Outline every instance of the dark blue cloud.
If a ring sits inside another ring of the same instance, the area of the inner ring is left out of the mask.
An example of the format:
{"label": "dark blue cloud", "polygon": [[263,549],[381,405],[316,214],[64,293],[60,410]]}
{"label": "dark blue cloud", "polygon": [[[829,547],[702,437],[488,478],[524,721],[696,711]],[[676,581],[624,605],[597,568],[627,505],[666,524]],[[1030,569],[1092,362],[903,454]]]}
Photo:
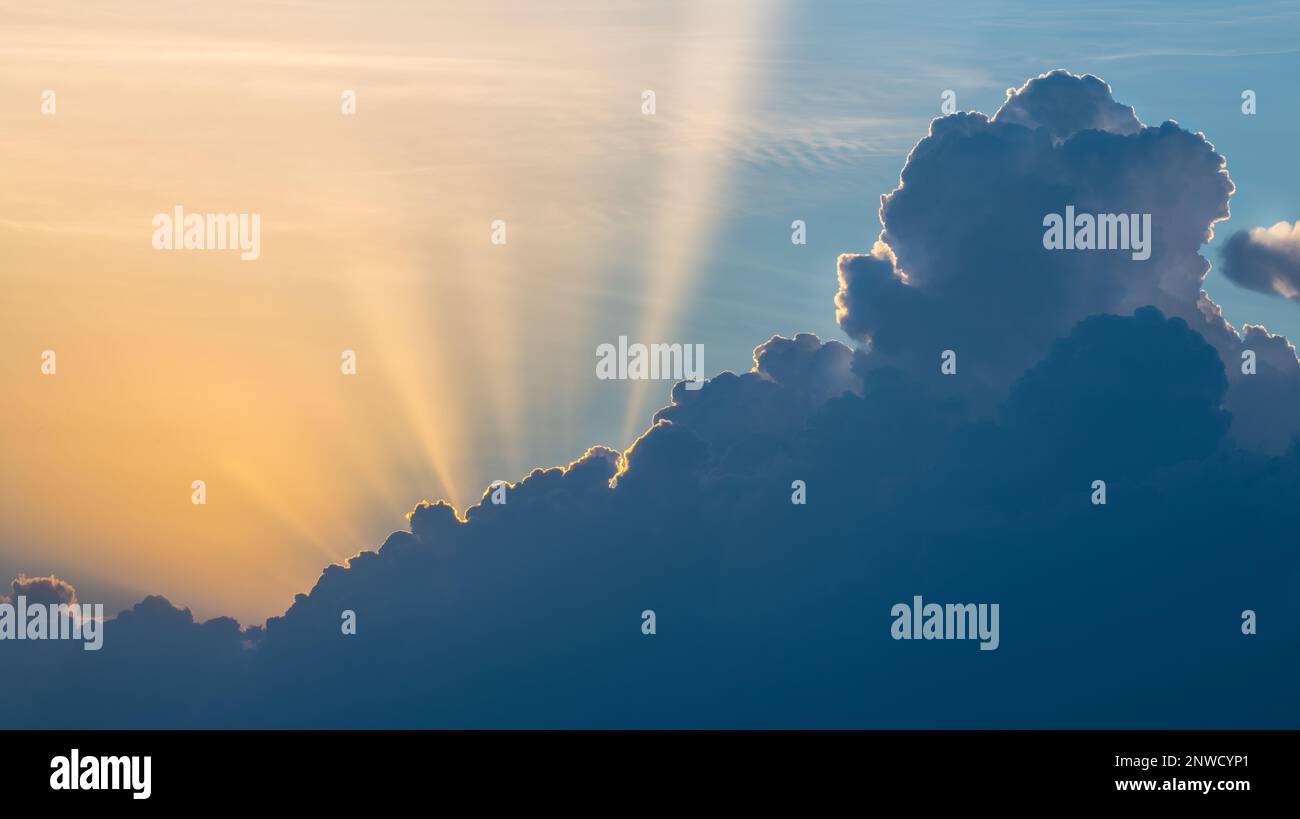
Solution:
{"label": "dark blue cloud", "polygon": [[11,582],[11,595],[0,595],[0,603],[15,601],[20,596],[24,597],[28,603],[36,605],[59,604],[72,605],[77,602],[75,590],[71,584],[53,575],[42,577],[29,577],[21,575]]}
{"label": "dark blue cloud", "polygon": [[[377,549],[325,570],[313,589],[263,628],[242,631],[228,618],[202,623],[158,597],[107,623],[103,650],[92,654],[57,644],[0,644],[0,660],[26,673],[0,675],[0,725],[685,727],[1290,726],[1300,725],[1300,598],[1293,593],[1300,578],[1300,445],[1278,443],[1300,412],[1291,347],[1256,327],[1237,337],[1198,288],[1206,266],[1198,251],[1214,219],[1224,216],[1231,185],[1211,145],[1174,125],[1142,128],[1098,80],[1053,73],[1020,89],[993,120],[971,113],[936,121],[881,208],[884,230],[873,254],[841,258],[841,325],[865,345],[857,350],[806,335],[764,342],[749,373],[718,375],[696,392],[674,387],[671,403],[626,453],[595,447],[566,468],[536,470],[509,489],[503,506],[486,499],[460,516],[446,503],[424,503]],[[1065,202],[1093,209],[1158,213],[1156,251],[1145,269],[1106,252],[1055,258],[1041,251],[1041,215]],[[1001,647],[981,652],[974,643],[893,641],[889,608],[918,594],[933,602],[987,602],[1001,605]],[[1244,377],[1233,354],[1247,344],[1260,348],[1260,373]],[[1245,442],[1238,405],[1268,432]],[[958,375],[940,375],[940,350],[958,350]],[[1242,610],[1258,613],[1258,635],[1240,633]],[[657,634],[641,634],[643,610],[657,612]],[[1107,504],[1090,503],[1095,480],[1107,482]],[[356,613],[357,635],[341,634],[343,611]],[[795,481],[806,486],[807,503],[790,503]]]}

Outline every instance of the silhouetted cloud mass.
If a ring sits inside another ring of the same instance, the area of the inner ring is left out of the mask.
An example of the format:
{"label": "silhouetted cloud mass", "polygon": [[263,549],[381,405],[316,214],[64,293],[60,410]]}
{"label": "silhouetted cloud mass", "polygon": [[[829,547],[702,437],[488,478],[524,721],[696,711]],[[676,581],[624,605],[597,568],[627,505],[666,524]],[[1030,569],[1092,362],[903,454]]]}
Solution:
{"label": "silhouetted cloud mass", "polygon": [[[883,727],[1293,727],[1300,724],[1300,559],[1293,534],[1300,528],[1300,380],[1293,346],[1257,326],[1234,331],[1199,287],[1209,265],[1199,252],[1234,188],[1213,145],[1171,123],[1146,128],[1098,79],[1053,72],[1014,90],[994,118],[969,112],[938,119],[908,158],[900,187],[882,198],[880,236],[870,253],[840,257],[839,321],[858,349],[804,334],[759,345],[750,373],[722,373],[694,392],[681,385],[627,453],[595,446],[566,468],[538,469],[510,488],[504,506],[481,502],[461,517],[447,503],[422,503],[380,547],[325,570],[313,589],[262,628],[243,630],[225,617],[204,623],[156,596],[107,623],[102,652],[59,643],[0,644],[7,665],[25,670],[0,676],[0,724],[12,726]],[[1144,262],[1118,251],[1052,252],[1042,248],[1043,215],[1073,204],[1080,212],[1153,213],[1153,254]],[[919,594],[932,601],[999,603],[1001,647],[984,652],[972,641],[894,641],[890,606]],[[957,375],[940,374],[940,353],[957,352]],[[1257,612],[1258,634],[1241,634],[1243,610]],[[655,610],[657,634],[641,634],[641,612]],[[1257,352],[1258,372],[1242,374],[1241,351]],[[1091,503],[1094,480],[1106,481],[1107,504]],[[356,613],[357,634],[341,634],[342,612]],[[806,486],[807,503],[791,504],[794,481]]]}

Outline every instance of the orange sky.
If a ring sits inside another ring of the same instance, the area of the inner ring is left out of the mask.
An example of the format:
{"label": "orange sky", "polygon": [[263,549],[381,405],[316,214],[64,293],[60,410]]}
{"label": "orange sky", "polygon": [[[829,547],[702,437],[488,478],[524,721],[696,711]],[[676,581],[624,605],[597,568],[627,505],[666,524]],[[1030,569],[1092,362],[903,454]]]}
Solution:
{"label": "orange sky", "polygon": [[[139,2],[124,6],[0,2],[6,25],[0,59],[0,264],[3,397],[0,567],[35,574],[58,571],[92,598],[96,588],[163,594],[205,617],[224,612],[254,623],[281,610],[330,563],[379,544],[420,498],[450,497],[464,508],[494,477],[516,480],[534,466],[565,461],[592,443],[626,444],[667,388],[630,393],[611,423],[629,438],[598,441],[571,421],[592,388],[592,347],[572,329],[590,326],[598,298],[660,294],[630,308],[621,329],[659,337],[669,331],[725,174],[721,127],[753,82],[751,27],[765,25],[761,14],[648,3],[639,17],[579,2],[560,15],[554,4],[482,2],[471,5],[241,2],[208,5]],[[151,217],[179,205],[190,212],[261,213],[261,258],[252,263],[221,251],[162,252],[151,248]],[[598,277],[622,242],[663,248],[623,281]],[[645,86],[672,103],[651,123],[638,109]],[[507,219],[508,245],[492,247],[489,224]],[[340,353],[357,351],[358,375],[341,375]],[[340,114],[340,94],[357,91],[357,115]],[[207,505],[190,503],[194,479],[207,481]],[[41,353],[57,354],[57,375],[41,374]],[[41,94],[55,91],[56,114],[42,115]]]}

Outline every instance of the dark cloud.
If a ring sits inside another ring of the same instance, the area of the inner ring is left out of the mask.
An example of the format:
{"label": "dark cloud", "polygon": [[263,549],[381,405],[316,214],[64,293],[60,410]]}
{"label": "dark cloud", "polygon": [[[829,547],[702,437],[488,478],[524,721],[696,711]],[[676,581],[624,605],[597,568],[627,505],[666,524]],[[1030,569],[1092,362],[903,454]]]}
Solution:
{"label": "dark cloud", "polygon": [[1223,250],[1223,272],[1226,277],[1242,286],[1255,291],[1300,301],[1300,221],[1293,225],[1282,221],[1269,228],[1257,228],[1247,231],[1239,231],[1230,237]]}
{"label": "dark cloud", "polygon": [[[939,120],[910,156],[900,188],[883,199],[881,244],[840,261],[842,327],[866,345],[856,350],[806,334],[764,342],[749,373],[722,373],[695,391],[681,385],[627,453],[594,446],[568,467],[534,470],[494,505],[488,497],[462,515],[444,502],[422,503],[380,547],[324,571],[314,587],[259,630],[223,618],[203,623],[158,597],[107,623],[103,650],[92,655],[54,644],[0,644],[0,662],[20,664],[28,674],[0,676],[0,725],[447,727],[1279,727],[1300,722],[1299,554],[1292,535],[1300,524],[1300,444],[1276,445],[1300,409],[1292,347],[1258,327],[1233,332],[1198,287],[1207,266],[1198,251],[1214,219],[1223,217],[1231,184],[1210,144],[1172,124],[1146,129],[1127,117],[1100,81],[1054,73],[1020,88],[993,120],[971,113]],[[1120,254],[1043,254],[1041,215],[1066,203],[1101,211],[1147,209],[1158,214],[1154,254],[1143,268]],[[985,653],[969,642],[905,643],[889,638],[890,607],[918,593],[935,602],[992,602],[1002,607],[1001,647]],[[958,375],[939,375],[939,352],[958,350]],[[1241,375],[1240,350],[1258,351],[1258,374]],[[1242,610],[1258,612],[1259,634],[1241,635]],[[657,635],[641,634],[643,610],[657,612]],[[1090,503],[1095,480],[1107,482],[1107,504]],[[342,634],[343,612],[356,614],[357,634]],[[77,696],[81,679],[95,679],[95,696]],[[790,503],[796,481],[806,488],[806,504]]]}
{"label": "dark cloud", "polygon": [[[103,645],[99,651],[85,651],[80,641],[0,641],[0,659],[8,670],[0,684],[0,724],[8,728],[122,727],[127,728],[173,727],[179,725],[223,725],[248,718],[247,679],[253,647],[262,633],[258,627],[242,631],[235,620],[223,617],[197,624],[188,609],[176,608],[162,597],[151,596],[104,623]],[[57,603],[76,598],[75,589],[58,580]]]}
{"label": "dark cloud", "polygon": [[77,602],[75,588],[67,582],[53,575],[33,578],[21,575],[12,581],[11,588],[12,594],[8,596],[0,595],[0,603],[9,602],[20,596],[25,597],[29,605],[67,604],[72,605]]}
{"label": "dark cloud", "polygon": [[[1163,466],[1211,455],[1223,442],[1231,416],[1220,407],[1228,384],[1218,353],[1181,318],[1166,319],[1153,307],[1144,307],[1131,318],[1107,315],[1095,316],[1081,322],[1070,335],[1056,342],[1047,357],[1025,373],[1014,385],[1001,416],[1019,439],[1042,442],[1030,455],[1038,461],[1044,476],[1069,463],[1081,473],[1129,478]],[[1057,435],[1059,423],[1066,418],[1075,419],[1075,428]],[[1141,380],[1115,373],[1119,370],[1144,373]]]}

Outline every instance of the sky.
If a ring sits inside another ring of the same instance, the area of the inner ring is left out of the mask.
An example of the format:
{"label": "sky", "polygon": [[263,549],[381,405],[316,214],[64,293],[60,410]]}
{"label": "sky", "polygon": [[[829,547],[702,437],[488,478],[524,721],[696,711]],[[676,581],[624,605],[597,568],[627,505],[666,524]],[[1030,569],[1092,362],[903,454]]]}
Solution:
{"label": "sky", "polygon": [[[1233,326],[1255,323],[1300,338],[1298,302],[1248,290],[1221,275],[1221,250],[1232,232],[1300,219],[1295,198],[1299,3],[1132,3],[1044,10],[1037,4],[760,3],[448,3],[238,2],[212,6],[141,2],[92,9],[76,3],[0,3],[0,341],[1,417],[0,574],[73,578],[80,597],[122,608],[157,593],[205,618],[228,614],[249,625],[281,613],[331,565],[382,543],[419,501],[447,499],[463,512],[493,480],[518,481],[536,467],[568,464],[596,444],[625,449],[668,401],[669,383],[596,379],[595,348],[620,336],[703,345],[707,373],[750,371],[753,349],[773,335],[808,332],[854,345],[835,320],[837,256],[870,251],[882,227],[876,210],[951,89],[960,109],[994,113],[1011,89],[1055,67],[1100,75],[1148,126],[1173,119],[1224,155],[1237,191],[1203,254],[1214,266],[1204,286]],[[161,253],[150,247],[151,217],[174,207],[262,214],[262,258],[250,263],[228,253]],[[41,375],[41,351],[57,351],[58,375]],[[357,375],[339,373],[341,351],[357,352]],[[808,244],[790,244],[792,220],[807,222]],[[508,243],[491,244],[491,223],[506,220]],[[207,482],[208,503],[190,503],[194,479]],[[1256,91],[1258,113],[1242,115],[1243,90]],[[340,113],[342,91],[356,91],[356,114]],[[45,89],[56,92],[57,113],[41,114]],[[642,113],[643,90],[655,91],[655,115]]]}

